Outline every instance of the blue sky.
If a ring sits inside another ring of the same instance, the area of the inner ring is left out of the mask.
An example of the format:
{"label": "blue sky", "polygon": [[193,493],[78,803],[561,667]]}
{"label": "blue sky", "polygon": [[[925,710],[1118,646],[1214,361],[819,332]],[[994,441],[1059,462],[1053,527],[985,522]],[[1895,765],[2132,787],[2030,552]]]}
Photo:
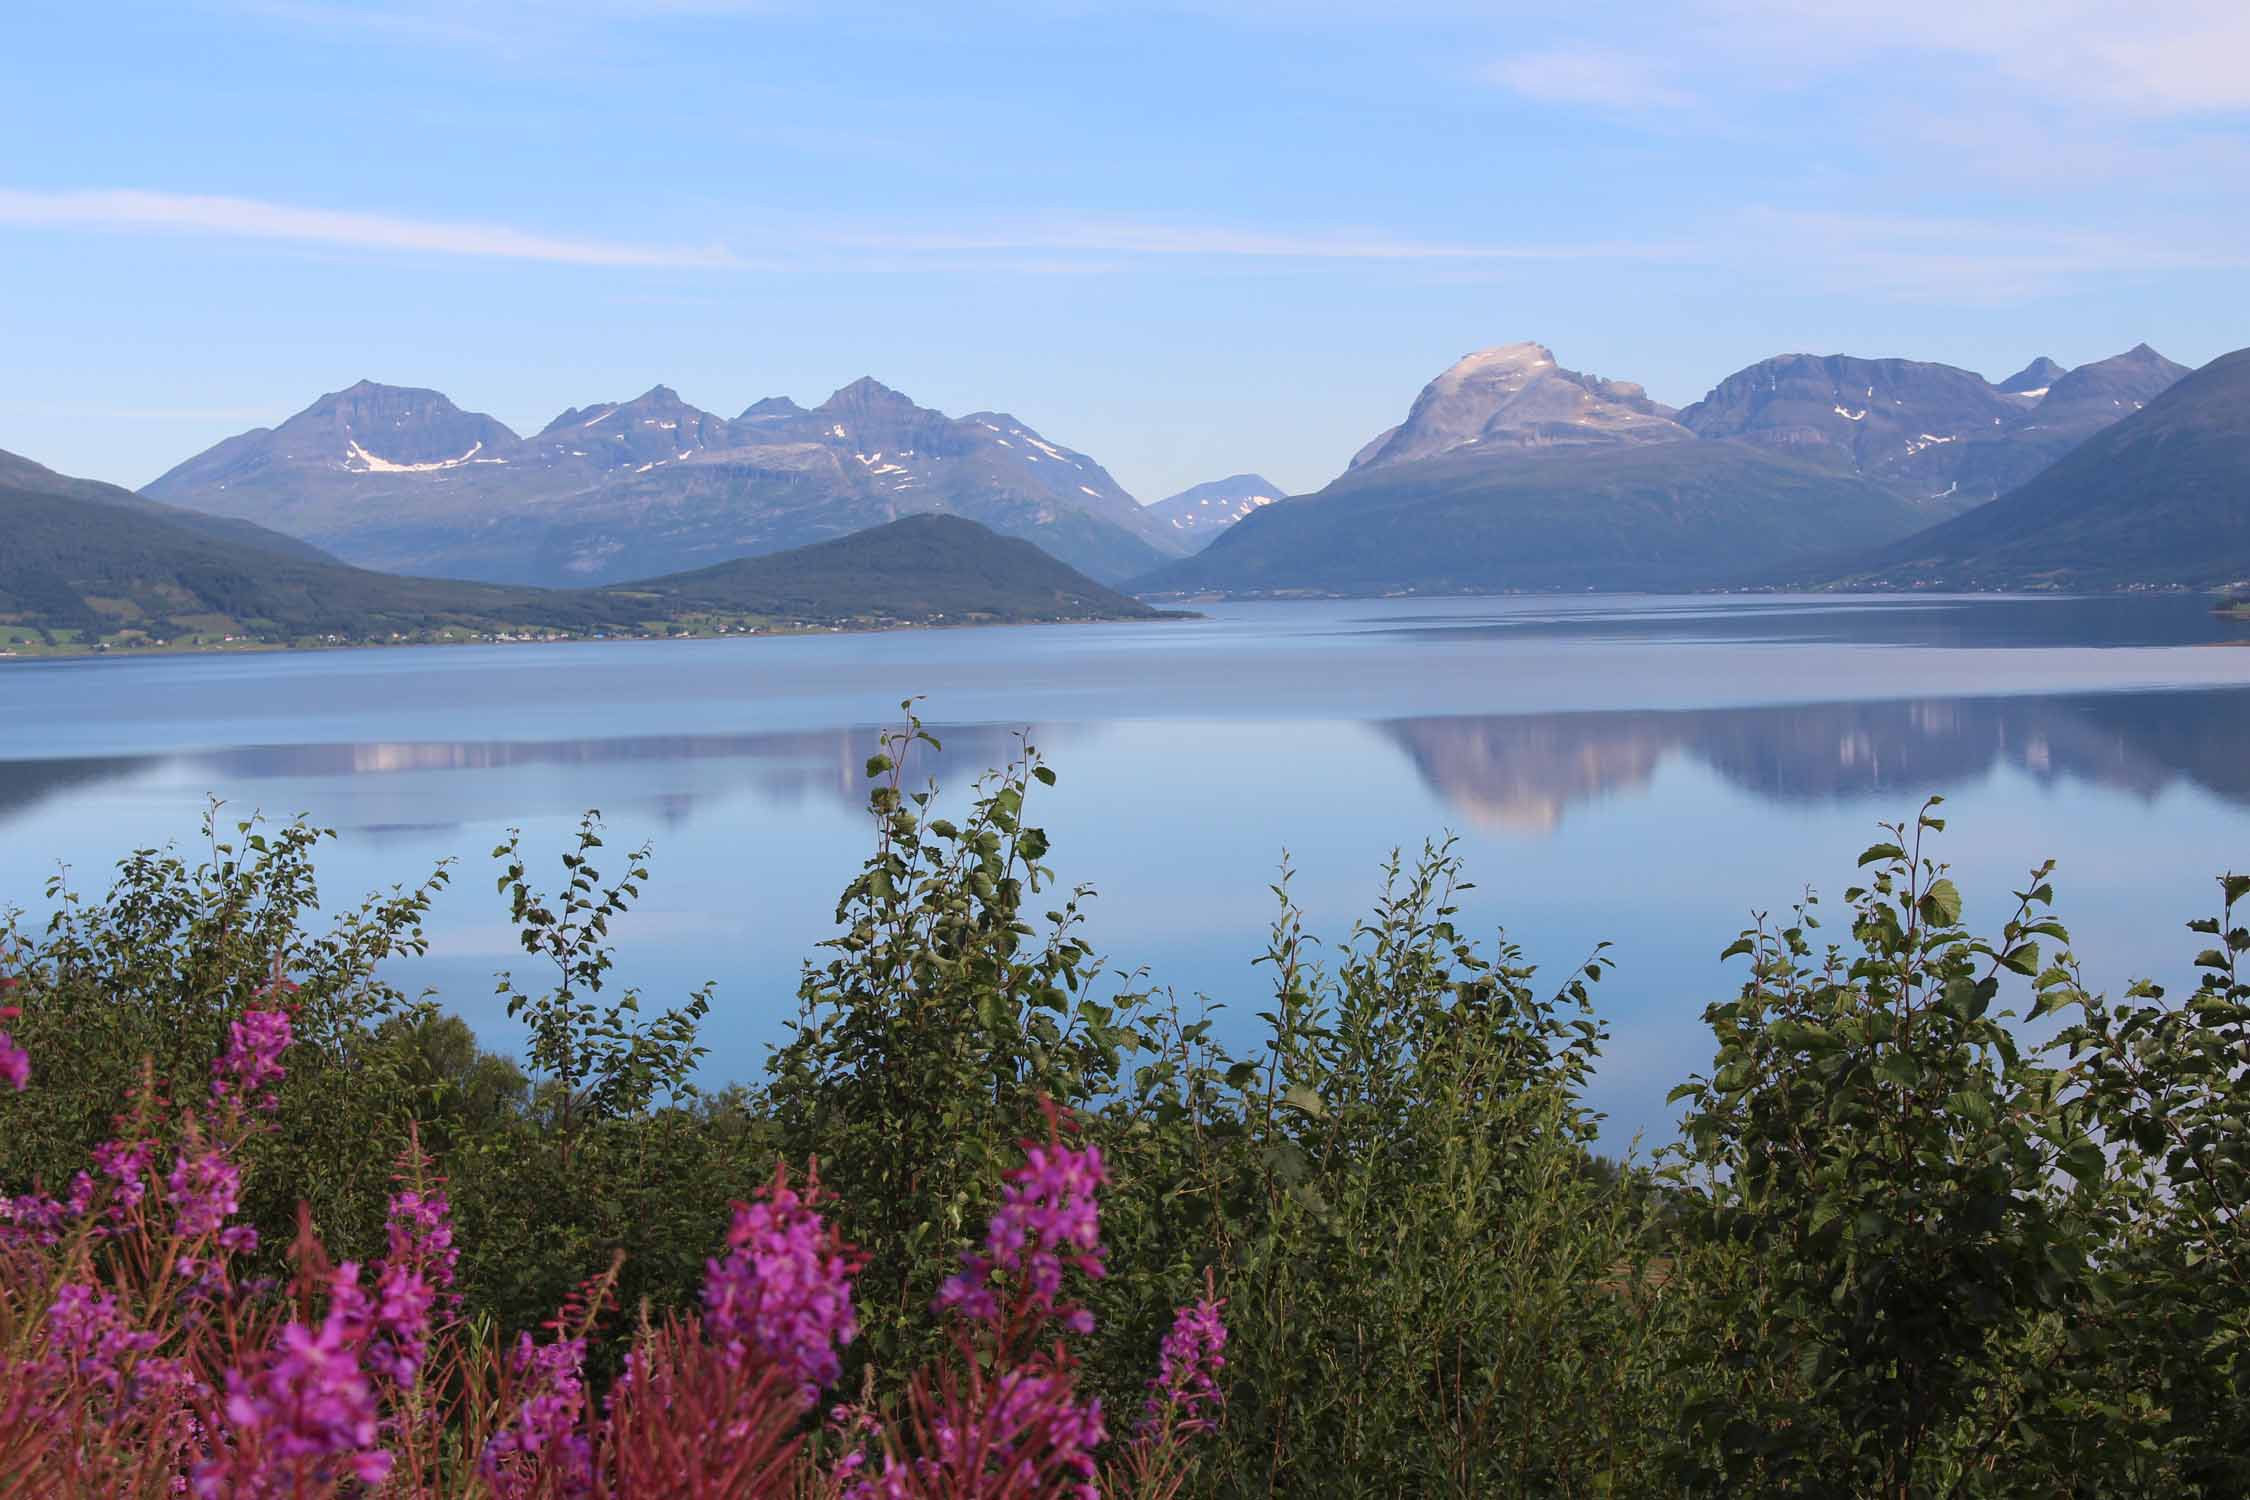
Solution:
{"label": "blue sky", "polygon": [[725,416],[770,393],[811,401],[865,373],[951,412],[997,407],[1100,459],[1143,500],[1239,469],[1313,489],[1460,352],[1530,337],[1572,367],[1637,381],[1676,404],[1761,356],[1795,350],[1936,358],[2002,377],[2038,353],[2076,364],[2146,341],[2189,365],[2250,342],[2250,7],[2239,0],[1898,0],[1855,8],[1800,0],[1681,0],[1588,7],[1410,0],[1182,0],[1174,5],[535,0],[181,0],[106,6],[35,0],[11,13],[0,73],[0,445],[68,471],[136,485],[230,432],[274,421],[358,377],[431,386],[526,431],[568,406],[626,397],[660,381]]}

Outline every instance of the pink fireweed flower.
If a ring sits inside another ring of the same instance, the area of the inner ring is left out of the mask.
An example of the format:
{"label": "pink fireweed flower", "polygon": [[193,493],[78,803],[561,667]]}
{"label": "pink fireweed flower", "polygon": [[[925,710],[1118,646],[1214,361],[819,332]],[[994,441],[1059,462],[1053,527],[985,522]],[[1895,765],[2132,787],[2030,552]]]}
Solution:
{"label": "pink fireweed flower", "polygon": [[91,1153],[96,1167],[114,1186],[111,1207],[112,1215],[118,1215],[138,1204],[146,1194],[146,1176],[152,1166],[156,1148],[155,1141],[143,1139],[129,1142],[113,1140],[96,1145]]}
{"label": "pink fireweed flower", "polygon": [[788,1185],[786,1172],[777,1165],[775,1177],[749,1204],[736,1202],[724,1257],[708,1261],[703,1297],[707,1336],[736,1359],[754,1347],[799,1382],[808,1401],[841,1374],[840,1350],[857,1336],[857,1322],[851,1294],[857,1258],[814,1208],[822,1196],[815,1175],[801,1193]]}
{"label": "pink fireweed flower", "polygon": [[420,1269],[410,1264],[386,1263],[380,1269],[375,1289],[373,1321],[376,1336],[369,1342],[368,1365],[398,1387],[411,1387],[417,1378],[429,1339],[431,1311],[436,1297]]}
{"label": "pink fireweed flower", "polygon": [[213,1062],[212,1095],[216,1099],[236,1098],[262,1110],[272,1111],[278,1104],[270,1089],[287,1075],[277,1059],[293,1042],[291,1017],[283,1010],[250,1009],[230,1024],[227,1050]]}
{"label": "pink fireweed flower", "polygon": [[962,1272],[944,1282],[933,1306],[938,1310],[957,1309],[974,1320],[997,1321],[1001,1309],[989,1283],[997,1270],[1019,1279],[1030,1306],[1041,1315],[1058,1315],[1071,1331],[1085,1334],[1093,1327],[1090,1313],[1072,1304],[1057,1305],[1066,1262],[1093,1280],[1105,1275],[1104,1250],[1100,1242],[1098,1190],[1110,1181],[1098,1147],[1072,1148],[1058,1138],[1027,1146],[1025,1164],[1011,1172],[1002,1192],[1002,1203],[989,1222],[982,1253],[964,1252]]}
{"label": "pink fireweed flower", "polygon": [[330,1305],[317,1331],[295,1320],[286,1325],[263,1367],[255,1373],[229,1372],[223,1413],[232,1439],[225,1456],[197,1467],[194,1492],[205,1500],[226,1496],[296,1493],[280,1487],[302,1476],[326,1486],[349,1477],[371,1487],[389,1474],[392,1456],[377,1448],[377,1411],[374,1391],[357,1357],[366,1335],[368,1306],[356,1263],[344,1262],[332,1272]]}
{"label": "pink fireweed flower", "polygon": [[1161,1426],[1169,1413],[1174,1435],[1186,1436],[1210,1430],[1224,1398],[1217,1379],[1226,1362],[1223,1352],[1229,1335],[1221,1314],[1224,1300],[1208,1296],[1177,1310],[1174,1322],[1161,1343],[1158,1375],[1149,1382],[1150,1393],[1138,1429],[1144,1434]]}
{"label": "pink fireweed flower", "polygon": [[154,1349],[159,1341],[154,1333],[132,1328],[119,1309],[117,1298],[91,1284],[73,1282],[59,1286],[47,1312],[47,1356],[40,1368],[51,1377],[76,1377],[94,1381],[114,1395],[122,1390],[125,1365]]}
{"label": "pink fireweed flower", "polygon": [[[410,1265],[418,1269],[434,1291],[450,1292],[455,1283],[460,1250],[455,1243],[448,1196],[441,1188],[426,1191],[404,1190],[391,1196],[387,1223],[388,1249],[386,1264]],[[448,1304],[458,1304],[458,1295],[448,1295]]]}
{"label": "pink fireweed flower", "polygon": [[167,1178],[167,1200],[175,1210],[175,1232],[188,1239],[218,1230],[237,1211],[240,1186],[239,1171],[222,1148],[214,1144],[179,1156]]}
{"label": "pink fireweed flower", "polygon": [[[587,1342],[582,1338],[562,1339],[540,1346],[528,1332],[520,1335],[509,1366],[528,1392],[514,1421],[492,1437],[479,1457],[476,1470],[500,1500],[523,1500],[533,1494],[575,1497],[591,1492],[591,1446],[580,1425],[587,1406],[583,1370]],[[539,1484],[542,1467],[555,1476],[557,1483],[552,1489]]]}

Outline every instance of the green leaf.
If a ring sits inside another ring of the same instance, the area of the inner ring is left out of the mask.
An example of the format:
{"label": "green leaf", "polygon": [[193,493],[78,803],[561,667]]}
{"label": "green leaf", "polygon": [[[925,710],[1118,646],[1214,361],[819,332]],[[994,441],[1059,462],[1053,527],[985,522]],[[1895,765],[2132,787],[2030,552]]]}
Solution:
{"label": "green leaf", "polygon": [[1905,852],[1902,847],[1894,843],[1885,842],[1874,844],[1862,852],[1857,861],[1858,867],[1864,867],[1870,864],[1885,861],[1903,859]]}
{"label": "green leaf", "polygon": [[1318,1093],[1305,1084],[1291,1085],[1283,1092],[1281,1102],[1313,1119],[1325,1118],[1325,1106]]}
{"label": "green leaf", "polygon": [[1927,922],[1939,926],[1953,926],[1959,921],[1962,908],[1961,895],[1951,879],[1941,878],[1932,882],[1918,904],[1917,909]]}

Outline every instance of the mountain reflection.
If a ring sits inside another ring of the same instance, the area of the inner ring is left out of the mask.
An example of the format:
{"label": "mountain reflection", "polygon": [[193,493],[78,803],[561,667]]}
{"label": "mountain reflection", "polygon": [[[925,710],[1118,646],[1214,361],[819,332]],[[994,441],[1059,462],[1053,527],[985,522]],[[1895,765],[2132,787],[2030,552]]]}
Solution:
{"label": "mountain reflection", "polygon": [[[360,822],[355,830],[367,834],[420,833],[451,827],[500,804],[519,816],[538,809],[520,806],[516,789],[498,798],[487,783],[451,798],[432,789],[449,773],[512,773],[523,778],[524,795],[535,799],[541,774],[566,769],[570,776],[550,779],[573,812],[583,798],[650,805],[664,823],[677,827],[715,797],[750,792],[769,802],[827,801],[858,807],[870,788],[865,763],[881,746],[882,727],[866,726],[790,732],[595,738],[515,742],[376,742],[238,747],[180,754],[0,763],[0,820],[22,813],[51,798],[96,785],[159,774],[213,788],[271,780],[326,779],[367,789],[369,802],[395,807],[376,790],[390,776],[416,785],[415,801],[428,813],[452,808],[458,815]],[[948,788],[962,785],[1019,754],[1019,725],[931,726],[940,748],[918,743],[906,755],[907,780],[914,786],[933,778]],[[1033,726],[1030,743],[1046,748],[1082,731]]]}
{"label": "mountain reflection", "polygon": [[2044,782],[2074,777],[2148,798],[2183,779],[2232,802],[2250,804],[2250,757],[2242,749],[2250,722],[2250,691],[2116,693],[2070,697],[1865,702],[1683,711],[1629,711],[1392,720],[1381,725],[1431,787],[1472,823],[1515,832],[1551,832],[1571,806],[1645,788],[1668,757],[1683,754],[1744,789],[1775,802],[1817,802],[1872,794],[1941,792],[2010,765]]}

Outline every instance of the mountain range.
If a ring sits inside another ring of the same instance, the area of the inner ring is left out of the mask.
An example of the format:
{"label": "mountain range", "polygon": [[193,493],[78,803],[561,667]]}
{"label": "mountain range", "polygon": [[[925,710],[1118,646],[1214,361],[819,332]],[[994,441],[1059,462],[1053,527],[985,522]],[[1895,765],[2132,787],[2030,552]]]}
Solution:
{"label": "mountain range", "polygon": [[[431,389],[362,382],[326,395],[278,426],[233,436],[170,470],[135,498],[99,485],[111,510],[136,505],[149,525],[298,562],[521,587],[610,587],[778,554],[922,514],[957,516],[1025,541],[1087,576],[1149,594],[1466,592],[1573,589],[1681,589],[1811,583],[2071,587],[2222,581],[2250,574],[2231,552],[2242,392],[2216,364],[2210,393],[2147,344],[2072,370],[2042,356],[2001,381],[1937,362],[1784,354],[1737,371],[1684,409],[1659,404],[1638,383],[1566,369],[1546,345],[1522,341],[1470,353],[1442,372],[1325,487],[1294,499],[1254,472],[1201,484],[1143,508],[1100,464],[998,411],[951,417],[865,378],[811,407],[769,396],[729,419],[690,405],[669,387],[564,411],[528,437]],[[78,484],[40,470],[35,490]]]}
{"label": "mountain range", "polygon": [[1863,557],[2013,491],[2098,434],[2138,415],[2187,372],[2146,346],[2069,371],[2043,357],[1997,385],[1968,370],[1918,361],[1780,355],[1728,376],[1702,400],[1676,412],[1650,400],[1640,385],[1567,370],[1544,345],[1520,342],[1467,355],[1425,386],[1402,421],[1365,444],[1343,474],[1315,494],[1258,510],[1195,556],[1163,566],[1135,584],[1142,593],[1359,593],[1700,588],[1749,585]]}
{"label": "mountain range", "polygon": [[0,456],[0,647],[75,648],[124,645],[389,641],[480,636],[692,634],[913,623],[1151,618],[1156,612],[1079,574],[1034,545],[955,516],[919,514],[810,546],[604,588],[554,589],[402,576],[353,567],[248,522],[180,510],[112,486],[64,477],[13,455]]}
{"label": "mountain range", "polygon": [[2130,415],[2188,373],[2143,343],[2125,353],[2066,372],[2046,357],[1996,385],[1971,372],[1944,365],[1895,359],[1789,355],[1763,361],[1725,379],[1706,398],[1680,411],[1678,420],[1698,437],[1736,439],[1867,478],[1917,503],[1945,511],[1962,512],[2019,486],[2100,429]]}
{"label": "mountain range", "polygon": [[2216,587],[2250,581],[2250,348],[2219,358],[2181,380],[2128,417],[2104,428],[2023,485],[1999,499],[1857,560],[1842,573],[1851,585],[2086,590],[2155,583],[2171,586]]}
{"label": "mountain range", "polygon": [[1053,443],[1005,412],[949,417],[865,378],[809,409],[780,396],[758,401],[731,420],[694,408],[661,384],[630,400],[570,409],[527,438],[433,390],[361,382],[324,396],[277,427],[243,433],[185,461],[145,487],[150,498],[266,526],[306,540],[353,564],[388,571],[516,584],[593,585],[703,567],[735,557],[780,551],[923,512],[963,515],[1004,534],[1032,539],[1050,554],[1101,579],[1123,579],[1188,549],[1172,528],[1146,513],[1096,461]]}

